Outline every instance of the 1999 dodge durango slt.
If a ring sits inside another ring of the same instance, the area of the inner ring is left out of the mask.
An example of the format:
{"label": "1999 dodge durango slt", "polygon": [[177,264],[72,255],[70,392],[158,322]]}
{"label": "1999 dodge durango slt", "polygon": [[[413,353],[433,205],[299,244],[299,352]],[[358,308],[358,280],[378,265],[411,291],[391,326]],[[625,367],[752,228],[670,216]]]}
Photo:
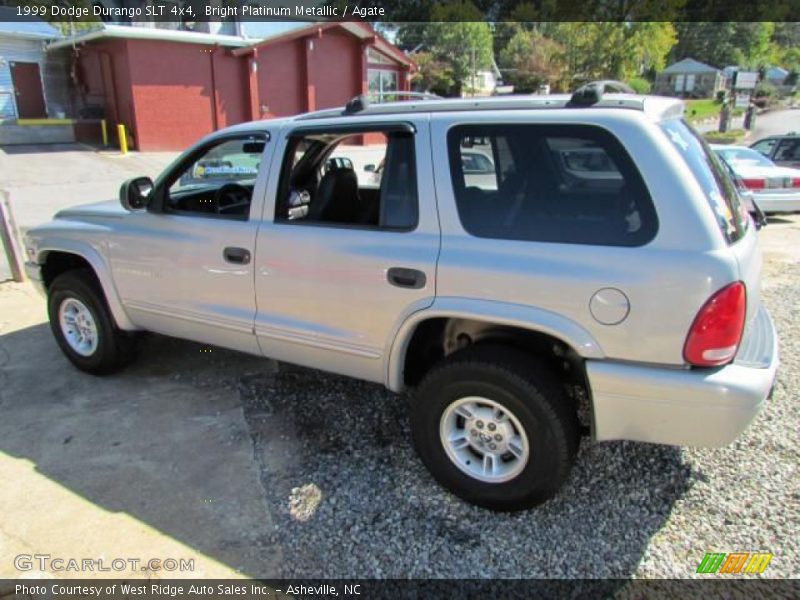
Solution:
{"label": "1999 dodge durango slt", "polygon": [[589,399],[592,439],[707,446],[727,445],[747,427],[770,393],[778,363],[775,330],[759,294],[761,264],[756,230],[728,176],[704,141],[683,121],[680,100],[603,92],[604,86],[595,84],[568,96],[420,100],[372,104],[359,97],[342,109],[239,125],[213,133],[185,152],[154,181],[138,177],[123,184],[119,203],[98,203],[67,210],[27,234],[28,275],[46,292],[52,332],[67,358],[84,371],[101,375],[121,368],[132,355],[137,331],[148,330],[382,383],[395,392],[414,389],[410,433],[421,459],[441,484],[470,502],[498,510],[516,510],[542,503],[562,486],[575,458],[581,433],[577,403]]}

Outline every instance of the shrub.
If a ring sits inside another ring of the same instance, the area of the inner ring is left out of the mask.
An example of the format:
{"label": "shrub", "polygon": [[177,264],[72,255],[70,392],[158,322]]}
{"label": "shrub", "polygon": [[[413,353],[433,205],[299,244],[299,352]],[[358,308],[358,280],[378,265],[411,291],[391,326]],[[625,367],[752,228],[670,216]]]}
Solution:
{"label": "shrub", "polygon": [[649,94],[651,90],[652,86],[650,82],[643,78],[636,77],[631,79],[627,82],[630,87],[638,94]]}

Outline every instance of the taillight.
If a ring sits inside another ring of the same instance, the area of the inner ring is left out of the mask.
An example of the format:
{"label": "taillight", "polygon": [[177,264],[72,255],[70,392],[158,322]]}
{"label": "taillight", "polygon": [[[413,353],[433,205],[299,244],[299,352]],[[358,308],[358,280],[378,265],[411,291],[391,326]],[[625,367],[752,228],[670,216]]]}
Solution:
{"label": "taillight", "polygon": [[699,311],[690,329],[685,343],[683,355],[686,362],[692,365],[708,367],[722,365],[733,359],[740,343],[744,325],[746,308],[746,291],[743,282],[735,282],[716,292]]}
{"label": "taillight", "polygon": [[791,186],[794,188],[800,188],[800,178],[793,178],[792,181]]}
{"label": "taillight", "polygon": [[742,181],[745,187],[752,190],[759,189],[764,189],[766,186],[766,180],[764,179],[743,178]]}

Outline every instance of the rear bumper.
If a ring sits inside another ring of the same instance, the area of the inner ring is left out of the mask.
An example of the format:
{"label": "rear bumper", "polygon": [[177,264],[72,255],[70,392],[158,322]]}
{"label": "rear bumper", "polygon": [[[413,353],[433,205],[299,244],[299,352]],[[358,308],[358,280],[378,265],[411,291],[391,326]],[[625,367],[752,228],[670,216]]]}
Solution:
{"label": "rear bumper", "polygon": [[34,286],[42,296],[46,296],[46,291],[42,277],[41,271],[41,267],[38,263],[30,262],[25,262],[24,266],[26,277]]}
{"label": "rear bumper", "polygon": [[800,211],[800,192],[786,193],[775,192],[771,193],[767,191],[752,194],[756,203],[762,211],[771,213],[778,212],[793,212]]}
{"label": "rear bumper", "polygon": [[711,447],[728,445],[740,435],[760,411],[771,391],[778,367],[778,345],[773,323],[767,311],[762,306],[742,345],[733,364],[715,369],[677,369],[643,366],[605,361],[587,361],[587,372],[593,400],[595,438],[599,441],[620,439],[667,444]]}

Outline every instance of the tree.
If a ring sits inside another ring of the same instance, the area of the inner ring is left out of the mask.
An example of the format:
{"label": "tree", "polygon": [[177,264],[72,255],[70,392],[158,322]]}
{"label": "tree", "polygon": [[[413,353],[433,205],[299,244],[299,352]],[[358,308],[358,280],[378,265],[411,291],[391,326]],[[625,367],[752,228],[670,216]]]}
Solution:
{"label": "tree", "polygon": [[413,58],[419,68],[412,78],[412,86],[416,91],[425,92],[432,92],[442,96],[446,96],[450,94],[454,86],[454,81],[452,73],[446,64],[441,61],[436,59],[432,53],[428,52],[419,52],[413,55]]}
{"label": "tree", "polygon": [[677,60],[692,58],[719,68],[732,65],[755,69],[775,61],[775,47],[771,39],[776,25],[768,22],[687,22],[676,24],[678,35],[678,42],[673,50],[671,58]]}
{"label": "tree", "polygon": [[[412,48],[432,54],[433,60],[427,64],[439,68],[443,65],[453,81],[449,92],[454,95],[460,95],[463,89],[467,87],[475,72],[491,67],[493,57],[492,32],[488,23],[481,21],[482,13],[470,2],[460,0],[436,6],[431,10],[431,23],[412,23],[401,26],[398,32],[398,41],[404,48]],[[458,18],[473,19],[459,22]],[[427,75],[422,74],[423,81]]]}
{"label": "tree", "polygon": [[573,80],[573,85],[592,80],[609,78],[627,80],[645,73],[650,69],[663,67],[669,52],[677,38],[672,23],[662,22],[624,23],[614,22],[592,22],[572,23],[551,23],[545,33],[563,46],[567,68]]}
{"label": "tree", "polygon": [[564,54],[564,49],[561,45],[537,32],[519,28],[499,54],[499,64],[506,83],[513,85],[516,92],[527,93],[535,92],[541,85],[546,84],[559,91],[565,88],[568,84],[568,76]]}

